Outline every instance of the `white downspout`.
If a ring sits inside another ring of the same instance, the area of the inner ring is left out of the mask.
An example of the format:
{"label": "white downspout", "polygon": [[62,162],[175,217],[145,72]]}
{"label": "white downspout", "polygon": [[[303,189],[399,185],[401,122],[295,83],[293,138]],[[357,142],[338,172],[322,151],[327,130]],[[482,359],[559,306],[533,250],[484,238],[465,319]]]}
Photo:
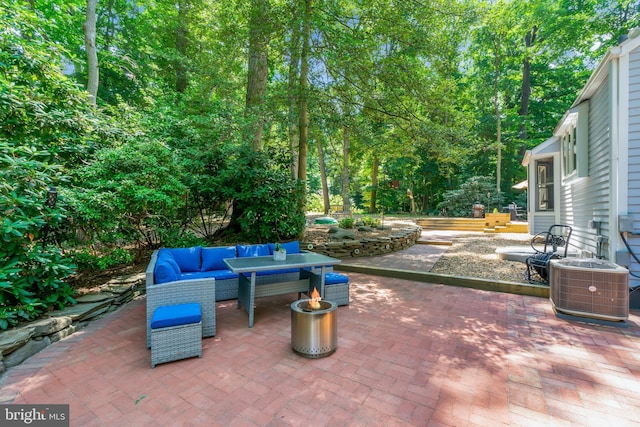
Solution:
{"label": "white downspout", "polygon": [[620,90],[629,87],[629,55],[620,56],[620,49],[616,50],[609,64],[610,115],[610,143],[611,151],[610,178],[611,192],[609,225],[609,251],[607,258],[612,261],[616,262],[616,252],[624,247],[618,233],[618,215],[628,213],[628,163],[627,159],[628,145],[628,90]]}

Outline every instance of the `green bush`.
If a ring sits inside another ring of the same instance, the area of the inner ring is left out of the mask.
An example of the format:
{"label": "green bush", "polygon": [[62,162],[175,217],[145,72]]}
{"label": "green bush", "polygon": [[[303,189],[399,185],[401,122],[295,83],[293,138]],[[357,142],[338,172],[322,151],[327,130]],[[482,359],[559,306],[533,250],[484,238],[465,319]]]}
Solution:
{"label": "green bush", "polygon": [[225,170],[221,171],[219,188],[224,191],[233,204],[233,214],[229,227],[230,232],[237,234],[239,239],[258,242],[283,241],[300,237],[305,227],[304,201],[305,193],[303,184],[292,177],[287,165],[276,162],[264,153],[244,150],[230,162]]}
{"label": "green bush", "polygon": [[456,217],[468,217],[472,215],[472,207],[477,201],[485,206],[485,210],[491,207],[501,206],[501,197],[495,194],[495,180],[490,177],[485,177],[479,176],[473,177],[463,184],[456,190],[447,191],[443,196],[443,201],[438,204],[438,209],[445,211],[447,216]]}
{"label": "green bush", "polygon": [[83,228],[90,237],[90,243],[98,241],[108,244],[128,243],[144,241],[150,245],[154,243],[152,236],[170,234],[181,228],[182,219],[179,214],[187,189],[180,180],[182,172],[177,157],[172,150],[157,142],[141,140],[136,142],[112,148],[106,148],[97,152],[95,160],[87,166],[76,171],[75,180],[79,187],[67,193],[75,226]]}
{"label": "green bush", "polygon": [[353,217],[346,217],[339,220],[339,224],[340,228],[346,229],[350,229],[354,227],[355,221]]}
{"label": "green bush", "polygon": [[322,194],[314,193],[308,193],[306,199],[306,208],[307,212],[324,213],[324,207],[323,198]]}
{"label": "green bush", "polygon": [[101,255],[92,253],[86,249],[82,249],[71,253],[70,255],[78,269],[85,270],[104,270],[110,267],[121,265],[131,264],[134,258],[132,254],[127,250],[123,248],[115,248],[106,253]]}
{"label": "green bush", "polygon": [[369,216],[363,216],[361,219],[362,223],[364,226],[373,227],[375,228],[380,226],[381,222],[379,218],[373,218]]}
{"label": "green bush", "polygon": [[91,146],[90,141],[96,118],[88,102],[88,95],[62,74],[59,60],[68,55],[51,42],[41,30],[42,24],[27,4],[16,5],[0,14],[0,28],[7,29],[0,32],[0,151],[0,211],[3,217],[0,226],[0,329],[5,329],[19,322],[35,319],[48,309],[61,308],[72,301],[73,289],[63,280],[74,272],[74,264],[53,243],[57,230],[66,218],[64,198],[60,198],[55,207],[45,205],[48,187],[65,185],[69,178],[64,168],[77,163]]}
{"label": "green bush", "polygon": [[49,176],[56,176],[56,168],[44,162],[48,157],[48,152],[22,147],[12,147],[0,139],[0,171],[0,212],[4,212],[4,218],[0,225],[0,233],[2,240],[0,247],[0,329],[5,329],[19,322],[34,319],[49,308],[61,308],[67,303],[73,302],[73,290],[62,280],[74,272],[74,267],[70,260],[62,255],[60,249],[44,241],[48,232],[63,220],[64,215],[60,206],[53,208],[45,204]]}

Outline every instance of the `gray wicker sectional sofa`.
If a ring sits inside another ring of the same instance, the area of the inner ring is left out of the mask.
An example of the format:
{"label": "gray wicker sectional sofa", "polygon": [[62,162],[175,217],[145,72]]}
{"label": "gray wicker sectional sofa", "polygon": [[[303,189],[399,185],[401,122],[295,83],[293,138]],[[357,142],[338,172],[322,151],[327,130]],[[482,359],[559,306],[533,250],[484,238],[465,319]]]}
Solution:
{"label": "gray wicker sectional sofa", "polygon": [[[220,301],[236,299],[238,295],[238,274],[229,270],[223,259],[228,258],[254,256],[267,256],[273,254],[274,244],[265,244],[241,245],[219,247],[163,248],[153,252],[150,263],[146,271],[146,283],[147,287],[157,284],[178,281],[200,279],[215,279],[215,300]],[[297,280],[299,273],[298,269],[259,272],[255,284],[271,283],[274,281]],[[298,240],[281,244],[289,254],[300,252]]]}
{"label": "gray wicker sectional sofa", "polygon": [[[202,312],[202,337],[216,336],[215,302],[238,298],[239,275],[230,271],[223,260],[226,258],[273,255],[275,244],[267,244],[240,245],[221,247],[164,248],[154,251],[146,271],[147,316],[147,347],[151,346],[151,321],[155,308],[165,305],[192,303],[200,303]],[[301,279],[300,269],[265,271],[257,273],[256,286],[281,282],[296,281]],[[340,305],[349,305],[348,277],[334,273],[326,275],[328,284],[336,283],[331,289]],[[297,241],[280,244],[290,254],[301,252]],[[333,268],[328,266],[327,271],[332,272]]]}
{"label": "gray wicker sectional sofa", "polygon": [[[257,244],[255,245],[240,245],[220,247],[163,248],[153,252],[146,273],[147,313],[147,347],[151,346],[151,319],[156,308],[163,305],[198,302],[202,306],[202,337],[215,336],[216,331],[215,318],[215,301],[237,299],[239,276],[228,269],[223,259],[241,256],[264,256],[273,254],[274,244]],[[291,280],[299,280],[299,269],[279,270],[272,272],[261,272],[256,279],[256,285]],[[299,243],[295,241],[281,244],[289,253],[299,253]]]}

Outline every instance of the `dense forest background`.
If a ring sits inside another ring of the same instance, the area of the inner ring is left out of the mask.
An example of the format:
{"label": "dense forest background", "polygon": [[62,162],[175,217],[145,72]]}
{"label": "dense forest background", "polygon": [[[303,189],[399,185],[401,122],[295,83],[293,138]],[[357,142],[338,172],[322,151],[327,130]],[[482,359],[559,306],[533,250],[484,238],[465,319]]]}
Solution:
{"label": "dense forest background", "polygon": [[50,307],[72,301],[72,292],[63,280],[78,267],[95,268],[132,259],[127,246],[179,245],[213,241],[228,233],[247,241],[272,241],[293,238],[303,230],[305,211],[387,212],[440,213],[463,183],[474,182],[482,204],[498,208],[509,202],[525,203],[524,194],[510,188],[527,177],[520,163],[525,151],[548,138],[606,50],[640,22],[640,1],[620,0],[367,0],[230,0],[226,1],[156,0],[0,0],[0,205],[3,241],[0,251],[0,328],[34,316]]}

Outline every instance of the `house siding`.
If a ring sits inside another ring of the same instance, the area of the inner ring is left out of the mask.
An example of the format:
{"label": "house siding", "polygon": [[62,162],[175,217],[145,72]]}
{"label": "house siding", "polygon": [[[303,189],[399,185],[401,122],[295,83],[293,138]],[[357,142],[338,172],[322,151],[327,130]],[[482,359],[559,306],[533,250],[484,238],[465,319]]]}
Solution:
{"label": "house siding", "polygon": [[[608,85],[605,81],[596,91],[590,101],[588,118],[589,128],[589,139],[588,143],[589,157],[588,177],[575,179],[565,183],[561,187],[560,217],[562,223],[571,224],[573,228],[573,234],[571,240],[571,245],[586,255],[596,256],[597,252],[596,241],[597,230],[588,228],[589,220],[596,218],[601,221],[601,234],[607,236],[609,232],[608,214],[609,206],[609,196],[611,191],[609,165],[610,154],[609,135],[610,123],[609,106],[609,90]],[[601,253],[606,257],[606,245]]]}
{"label": "house siding", "polygon": [[533,235],[541,232],[545,232],[549,230],[550,226],[556,224],[555,216],[546,215],[546,216],[538,214],[535,219],[535,227],[533,230]]}
{"label": "house siding", "polygon": [[[640,49],[636,49],[629,54],[629,98],[628,123],[628,213],[633,215],[636,221],[633,228],[638,228],[638,219],[640,216]],[[630,245],[633,253],[640,257],[640,237],[634,236],[628,236]],[[630,271],[637,273],[640,271],[640,265],[631,257]],[[640,285],[640,281],[632,275],[629,280],[634,287]]]}

